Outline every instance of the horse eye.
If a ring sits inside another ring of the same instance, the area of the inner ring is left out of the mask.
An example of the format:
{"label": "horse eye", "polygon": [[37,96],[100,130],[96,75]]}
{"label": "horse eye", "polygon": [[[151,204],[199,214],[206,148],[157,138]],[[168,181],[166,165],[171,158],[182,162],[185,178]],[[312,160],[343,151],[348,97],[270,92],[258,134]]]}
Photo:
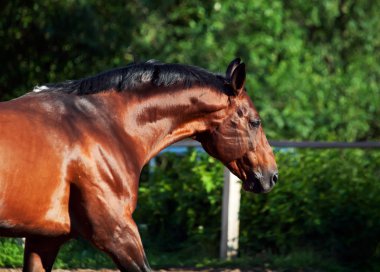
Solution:
{"label": "horse eye", "polygon": [[253,128],[258,128],[261,124],[261,120],[257,119],[258,120],[253,120],[249,122],[250,127]]}

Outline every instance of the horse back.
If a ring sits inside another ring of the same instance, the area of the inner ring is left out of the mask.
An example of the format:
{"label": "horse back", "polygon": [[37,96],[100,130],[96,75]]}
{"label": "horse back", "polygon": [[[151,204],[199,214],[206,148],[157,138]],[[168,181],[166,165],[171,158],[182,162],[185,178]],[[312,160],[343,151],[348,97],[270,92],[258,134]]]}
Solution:
{"label": "horse back", "polygon": [[[77,225],[75,214],[87,214],[88,211],[76,212],[77,205],[70,202],[81,201],[89,202],[94,199],[107,199],[106,203],[97,203],[97,205],[108,205],[110,198],[114,199],[114,209],[118,211],[127,209],[132,211],[136,205],[138,171],[133,159],[133,146],[117,125],[113,125],[114,118],[108,117],[92,100],[65,94],[45,92],[47,93],[30,94],[14,100],[0,104],[0,126],[2,132],[0,136],[0,235],[11,236],[19,236],[25,233],[36,233],[42,235],[61,235],[71,232],[73,225]],[[83,196],[70,195],[74,186]],[[92,209],[94,205],[90,206],[86,209]]]}

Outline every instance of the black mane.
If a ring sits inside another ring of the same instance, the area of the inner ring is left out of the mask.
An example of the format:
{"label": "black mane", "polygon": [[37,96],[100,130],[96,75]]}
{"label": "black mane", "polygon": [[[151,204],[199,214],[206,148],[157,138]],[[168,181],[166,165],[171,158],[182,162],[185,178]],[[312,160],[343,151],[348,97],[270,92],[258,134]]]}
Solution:
{"label": "black mane", "polygon": [[80,95],[93,94],[113,89],[117,91],[131,90],[147,84],[158,87],[180,86],[185,88],[189,88],[195,85],[200,86],[211,86],[221,90],[225,91],[225,84],[226,80],[223,76],[209,72],[201,68],[194,66],[175,64],[166,64],[151,60],[143,63],[134,63],[130,64],[125,67],[115,69],[104,72],[94,76],[82,79],[65,81],[60,83],[51,83],[36,87],[34,91],[61,91],[67,93]]}

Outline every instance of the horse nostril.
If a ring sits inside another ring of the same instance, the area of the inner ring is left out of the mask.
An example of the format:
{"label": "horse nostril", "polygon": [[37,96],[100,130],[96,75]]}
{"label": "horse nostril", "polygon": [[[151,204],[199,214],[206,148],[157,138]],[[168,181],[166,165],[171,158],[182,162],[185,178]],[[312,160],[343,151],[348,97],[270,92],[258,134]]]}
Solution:
{"label": "horse nostril", "polygon": [[273,174],[272,178],[272,182],[275,184],[278,180],[278,173],[274,173],[276,174]]}

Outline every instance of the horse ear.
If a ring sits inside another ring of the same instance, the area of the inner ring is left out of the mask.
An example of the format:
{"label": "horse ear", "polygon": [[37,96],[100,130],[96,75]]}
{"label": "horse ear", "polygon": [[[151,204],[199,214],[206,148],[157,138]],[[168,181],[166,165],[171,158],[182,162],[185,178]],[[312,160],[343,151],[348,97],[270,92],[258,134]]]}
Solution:
{"label": "horse ear", "polygon": [[234,70],[231,77],[231,84],[235,94],[237,97],[244,89],[244,88],[246,77],[246,72],[245,65],[246,64],[242,63],[238,65]]}
{"label": "horse ear", "polygon": [[239,64],[240,64],[241,60],[240,58],[235,58],[235,59],[231,61],[231,62],[228,66],[226,72],[226,78],[230,79],[232,76],[233,71],[234,71]]}

